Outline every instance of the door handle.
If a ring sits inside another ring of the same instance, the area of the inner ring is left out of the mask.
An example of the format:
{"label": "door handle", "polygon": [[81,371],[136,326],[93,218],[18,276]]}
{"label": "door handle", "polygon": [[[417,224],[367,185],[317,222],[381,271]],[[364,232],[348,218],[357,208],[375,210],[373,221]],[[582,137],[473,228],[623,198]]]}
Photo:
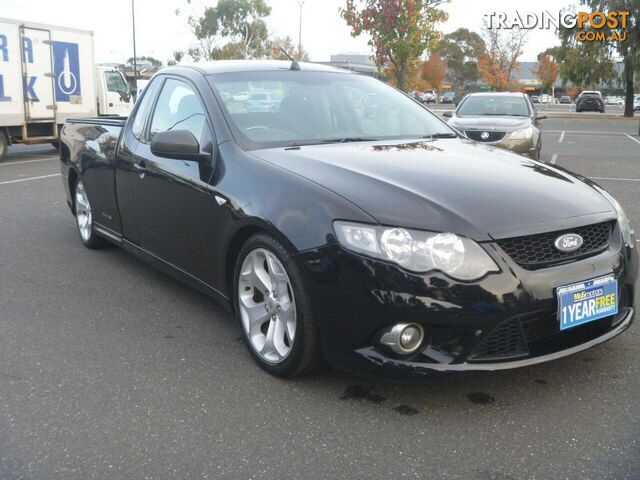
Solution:
{"label": "door handle", "polygon": [[144,161],[139,161],[141,162],[134,162],[133,165],[133,169],[139,174],[137,175],[141,178],[145,178],[144,177],[147,171],[146,169],[146,165]]}

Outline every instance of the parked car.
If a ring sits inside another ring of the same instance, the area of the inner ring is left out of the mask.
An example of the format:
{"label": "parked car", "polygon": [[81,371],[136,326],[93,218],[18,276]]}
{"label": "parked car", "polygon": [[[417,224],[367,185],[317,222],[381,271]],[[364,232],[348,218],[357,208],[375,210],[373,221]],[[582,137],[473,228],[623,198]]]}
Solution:
{"label": "parked car", "polygon": [[467,96],[458,106],[454,112],[443,112],[445,117],[450,118],[449,125],[455,128],[468,138],[475,141],[495,145],[539,160],[542,146],[539,121],[547,117],[538,114],[526,94],[518,93],[475,93]]}
{"label": "parked car", "polygon": [[241,91],[234,94],[231,94],[234,101],[239,102],[245,102],[249,99],[250,95],[250,91]]}
{"label": "parked car", "polygon": [[[602,188],[579,175],[484,144],[467,140],[435,115],[400,92],[375,79],[322,65],[273,61],[220,61],[165,68],[153,77],[129,118],[71,118],[62,129],[61,164],[66,200],[75,217],[81,243],[93,249],[111,242],[213,297],[235,314],[250,353],[263,370],[286,378],[311,371],[323,358],[331,365],[359,374],[423,377],[431,372],[493,370],[528,366],[573,354],[616,337],[631,324],[639,261],[632,228],[620,205]],[[466,98],[461,111],[486,111],[487,101],[511,129],[515,120],[522,121],[519,136],[531,136],[531,105],[521,94],[499,95]],[[224,93],[257,84],[285,93],[277,113],[228,109]],[[357,104],[363,97],[377,97],[386,114],[367,117]],[[99,285],[90,285],[96,294],[118,296]]]}
{"label": "parked car", "polygon": [[444,104],[451,104],[455,103],[455,92],[445,92],[441,97],[440,102]]}
{"label": "parked car", "polygon": [[576,112],[591,111],[597,111],[601,113],[605,113],[605,104],[601,94],[599,91],[583,91],[576,100]]}
{"label": "parked car", "polygon": [[427,103],[431,103],[436,101],[437,95],[435,91],[436,90],[426,90],[422,92],[421,98],[422,102]]}
{"label": "parked car", "polygon": [[253,92],[246,101],[246,108],[247,112],[271,112],[277,110],[281,100],[280,96],[274,92]]}
{"label": "parked car", "polygon": [[571,97],[570,97],[566,95],[560,97],[559,102],[561,104],[571,104],[573,103]]}
{"label": "parked car", "polygon": [[540,102],[540,97],[537,95],[531,95],[530,98],[531,102],[535,104],[539,104]]}
{"label": "parked car", "polygon": [[640,95],[635,95],[634,100],[634,110],[640,110]]}

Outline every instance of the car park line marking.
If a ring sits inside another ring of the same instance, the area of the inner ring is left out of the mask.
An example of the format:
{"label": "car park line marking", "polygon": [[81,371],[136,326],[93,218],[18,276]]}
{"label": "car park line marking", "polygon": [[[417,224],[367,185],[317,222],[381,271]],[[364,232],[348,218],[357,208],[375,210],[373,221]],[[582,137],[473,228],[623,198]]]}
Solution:
{"label": "car park line marking", "polygon": [[640,182],[640,178],[626,178],[606,177],[589,177],[589,178],[597,180],[602,180],[621,181],[625,181]]}
{"label": "car park line marking", "polygon": [[556,164],[558,156],[558,154],[553,154],[550,160],[551,165],[552,164]]}
{"label": "car park line marking", "polygon": [[637,139],[628,134],[626,134],[627,137],[633,141],[639,144],[640,144],[640,140]]}
{"label": "car park line marking", "polygon": [[563,130],[559,138],[558,143],[563,143],[564,138],[565,134],[565,130],[564,132]]}
{"label": "car park line marking", "polygon": [[15,183],[28,181],[33,180],[37,180],[47,178],[56,177],[61,175],[60,173],[56,173],[56,174],[47,175],[32,177],[7,181],[0,182],[0,185],[10,184]]}
{"label": "car park line marking", "polygon": [[48,158],[36,159],[19,161],[4,163],[0,163],[0,167],[6,166],[23,164],[27,163],[42,162],[47,161],[56,160],[59,158],[57,157],[46,157]]}
{"label": "car park line marking", "polygon": [[[578,134],[591,135],[614,136],[629,136],[625,133],[615,132],[593,131],[564,131],[566,134]],[[543,130],[543,132],[548,133],[562,133],[563,131],[557,130]]]}

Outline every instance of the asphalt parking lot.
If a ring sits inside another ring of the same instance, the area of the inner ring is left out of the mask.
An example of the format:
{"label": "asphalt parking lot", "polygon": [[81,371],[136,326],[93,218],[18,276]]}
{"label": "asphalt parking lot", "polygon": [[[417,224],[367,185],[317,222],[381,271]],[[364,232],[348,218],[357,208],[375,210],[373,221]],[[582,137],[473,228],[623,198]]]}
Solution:
{"label": "asphalt parking lot", "polygon": [[[81,245],[64,199],[55,150],[45,147],[15,147],[0,166],[0,479],[275,479],[395,479],[402,478],[502,480],[555,479],[640,479],[640,331],[637,326],[606,344],[561,361],[516,371],[455,377],[438,381],[394,384],[362,379],[330,370],[290,382],[267,376],[254,364],[242,343],[236,322],[214,302],[115,248],[92,252]],[[640,140],[637,121],[558,119],[544,120],[543,159],[592,178],[618,197],[636,227],[640,228]]]}

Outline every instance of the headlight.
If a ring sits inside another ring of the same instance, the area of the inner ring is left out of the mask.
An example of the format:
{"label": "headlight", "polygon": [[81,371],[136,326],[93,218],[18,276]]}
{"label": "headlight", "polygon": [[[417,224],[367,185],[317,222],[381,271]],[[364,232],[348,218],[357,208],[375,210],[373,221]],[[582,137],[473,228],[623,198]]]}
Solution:
{"label": "headlight", "polygon": [[608,192],[598,185],[594,185],[592,186],[607,199],[613,207],[617,214],[619,224],[623,238],[623,240],[627,247],[631,248],[635,248],[635,232],[627,216],[619,202]]}
{"label": "headlight", "polygon": [[623,238],[623,240],[627,247],[631,248],[635,248],[635,233],[630,221],[619,202],[605,190],[599,187],[598,189],[612,205],[616,211],[618,217],[618,221]]}
{"label": "headlight", "polygon": [[334,226],[338,240],[343,247],[349,250],[376,258],[392,262],[408,270],[421,273],[436,270],[441,271],[457,279],[464,280],[475,280],[490,272],[499,272],[498,267],[485,251],[474,241],[449,233],[436,233],[389,227],[382,227],[336,221]]}
{"label": "headlight", "polygon": [[522,140],[530,138],[533,134],[533,130],[531,126],[529,126],[529,127],[511,132],[510,137],[511,139],[516,140]]}

